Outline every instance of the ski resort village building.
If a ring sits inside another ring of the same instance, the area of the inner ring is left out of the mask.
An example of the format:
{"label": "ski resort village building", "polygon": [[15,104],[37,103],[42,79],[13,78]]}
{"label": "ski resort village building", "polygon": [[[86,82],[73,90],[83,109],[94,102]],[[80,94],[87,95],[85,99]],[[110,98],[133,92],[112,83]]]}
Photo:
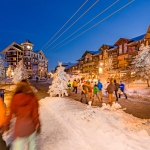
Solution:
{"label": "ski resort village building", "polygon": [[[66,68],[66,72],[67,72],[70,74],[80,74],[88,79],[98,78],[103,74],[103,70],[105,67],[109,67],[110,64],[112,68],[110,72],[109,72],[111,77],[113,77],[114,73],[119,72],[119,73],[122,77],[125,73],[126,74],[128,68],[131,64],[137,54],[138,54],[139,48],[143,43],[146,46],[150,45],[150,25],[146,33],[142,35],[138,36],[134,38],[129,39],[125,38],[119,38],[114,44],[114,45],[103,44],[99,49],[98,51],[88,51],[90,50],[85,51],[81,58],[77,60],[78,62],[77,64]],[[113,60],[109,61],[110,57]],[[107,61],[107,65],[106,63]]]}
{"label": "ski resort village building", "polygon": [[24,65],[25,65],[28,72],[29,76],[38,76],[43,77],[47,76],[48,70],[48,60],[45,56],[42,50],[36,51],[33,50],[33,48],[34,44],[28,40],[26,40],[26,41],[20,44],[14,42],[7,47],[2,51],[1,50],[1,54],[4,54],[5,58],[6,63],[7,61],[7,66],[12,68],[12,69],[16,68],[17,65],[20,60],[23,60]]}

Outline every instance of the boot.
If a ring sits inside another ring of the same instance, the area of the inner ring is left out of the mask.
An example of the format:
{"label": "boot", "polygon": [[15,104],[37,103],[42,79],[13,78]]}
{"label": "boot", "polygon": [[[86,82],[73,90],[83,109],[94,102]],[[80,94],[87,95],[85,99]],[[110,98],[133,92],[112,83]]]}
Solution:
{"label": "boot", "polygon": [[90,108],[92,104],[92,101],[89,101],[88,104]]}

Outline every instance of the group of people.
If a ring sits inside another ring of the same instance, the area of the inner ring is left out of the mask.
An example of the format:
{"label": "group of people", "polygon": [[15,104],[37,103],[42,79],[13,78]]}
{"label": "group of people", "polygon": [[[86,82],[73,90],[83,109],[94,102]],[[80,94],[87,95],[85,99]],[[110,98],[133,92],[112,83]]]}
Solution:
{"label": "group of people", "polygon": [[[68,95],[70,95],[71,91],[77,93],[78,86],[80,88],[81,92],[81,97],[80,102],[82,102],[84,98],[86,100],[86,104],[93,103],[94,99],[97,98],[99,102],[102,102],[102,96],[103,96],[102,92],[103,88],[103,84],[101,82],[99,78],[98,82],[93,82],[81,80],[82,81],[74,79],[73,84],[69,79],[68,84]],[[120,99],[122,94],[124,94],[125,98],[127,99],[127,96],[125,92],[125,86],[121,80],[120,83],[120,84],[116,82],[116,80],[109,79],[105,85],[104,84],[104,89],[108,97],[109,102],[111,105],[113,101],[114,103],[114,94],[116,98],[116,100],[117,102],[119,97]],[[73,91],[72,89],[73,87]]]}
{"label": "group of people", "polygon": [[82,102],[84,98],[85,98],[87,105],[89,101],[92,101],[93,102],[95,98],[96,97],[100,103],[102,100],[102,90],[103,86],[101,82],[100,81],[99,79],[98,84],[95,82],[95,83],[93,82],[81,80],[82,81],[78,80],[75,79],[73,82],[73,84],[69,79],[68,84],[68,94],[69,96],[72,88],[73,88],[72,92],[75,92],[77,95],[78,88],[78,86],[81,91],[81,97],[80,102]]}
{"label": "group of people", "polygon": [[38,100],[35,94],[27,80],[22,80],[21,82],[17,84],[13,97],[12,96],[10,107],[7,116],[6,113],[6,106],[1,98],[0,99],[0,149],[3,150],[7,150],[11,147],[9,146],[7,146],[5,141],[4,141],[2,137],[4,132],[6,132],[6,133],[10,131],[10,126],[12,118],[15,118],[14,129],[12,130],[13,132],[13,141],[11,145],[12,148],[10,149],[15,150],[24,150],[24,145],[25,141],[28,141],[28,150],[32,150],[36,149],[35,138],[36,133],[40,133],[41,129],[41,124],[39,118],[39,114],[38,110],[39,108],[38,104]]}
{"label": "group of people", "polygon": [[117,80],[112,81],[114,80],[112,80],[108,81],[108,83],[106,89],[105,89],[108,94],[109,103],[110,103],[111,105],[114,100],[114,95],[115,93],[116,100],[117,102],[119,97],[120,99],[122,94],[124,94],[125,98],[127,99],[127,96],[125,92],[125,86],[121,80],[120,83],[120,84],[115,81]]}

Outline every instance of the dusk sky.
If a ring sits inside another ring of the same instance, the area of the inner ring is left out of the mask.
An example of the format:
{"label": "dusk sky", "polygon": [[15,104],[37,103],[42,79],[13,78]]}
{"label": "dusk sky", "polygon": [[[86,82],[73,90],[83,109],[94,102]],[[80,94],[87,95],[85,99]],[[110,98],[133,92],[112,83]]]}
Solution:
{"label": "dusk sky", "polygon": [[[70,62],[75,63],[80,58],[86,50],[93,51],[97,51],[102,44],[112,45],[120,38],[133,38],[140,35],[145,34],[150,24],[150,0],[135,0],[131,3],[116,13],[114,12],[127,4],[133,0],[130,0],[64,0],[1,0],[0,3],[0,52],[13,42],[17,42],[19,45],[27,39],[29,39],[34,45],[33,50],[43,50],[44,54],[49,60],[49,71],[53,69],[57,65],[58,61],[62,61],[64,63]],[[97,17],[95,17],[99,14],[110,6],[110,8],[106,11]],[[104,20],[103,19],[112,14],[115,13],[113,15]],[[92,18],[93,21],[89,22]],[[89,23],[85,25],[88,21]],[[81,28],[84,24],[85,26]],[[74,34],[70,36],[73,32]],[[93,19],[94,17],[97,19]],[[82,28],[79,30],[77,29]]]}

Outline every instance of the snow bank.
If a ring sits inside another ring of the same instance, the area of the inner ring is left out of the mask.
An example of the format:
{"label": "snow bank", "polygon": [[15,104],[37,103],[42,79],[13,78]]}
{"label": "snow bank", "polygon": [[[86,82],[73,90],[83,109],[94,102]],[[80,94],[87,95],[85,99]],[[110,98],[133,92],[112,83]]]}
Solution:
{"label": "snow bank", "polygon": [[[96,108],[87,109],[87,105],[85,105],[79,102],[69,99],[55,97],[51,98],[47,97],[41,100],[41,115],[43,130],[42,134],[38,137],[39,145],[38,145],[42,150],[46,150],[51,148],[54,150],[74,150],[78,149],[89,150],[133,150],[149,150],[150,146],[150,137],[148,131],[150,134],[149,122],[150,120],[145,120],[136,118],[129,114],[127,114],[120,109],[120,105],[116,103],[108,109],[105,109],[105,105],[101,108],[98,107]],[[57,123],[54,122],[57,121]]]}
{"label": "snow bank", "polygon": [[135,99],[142,100],[150,102],[150,88],[145,88],[138,86],[139,87],[129,88],[128,88],[126,92],[128,96],[129,97]]}

